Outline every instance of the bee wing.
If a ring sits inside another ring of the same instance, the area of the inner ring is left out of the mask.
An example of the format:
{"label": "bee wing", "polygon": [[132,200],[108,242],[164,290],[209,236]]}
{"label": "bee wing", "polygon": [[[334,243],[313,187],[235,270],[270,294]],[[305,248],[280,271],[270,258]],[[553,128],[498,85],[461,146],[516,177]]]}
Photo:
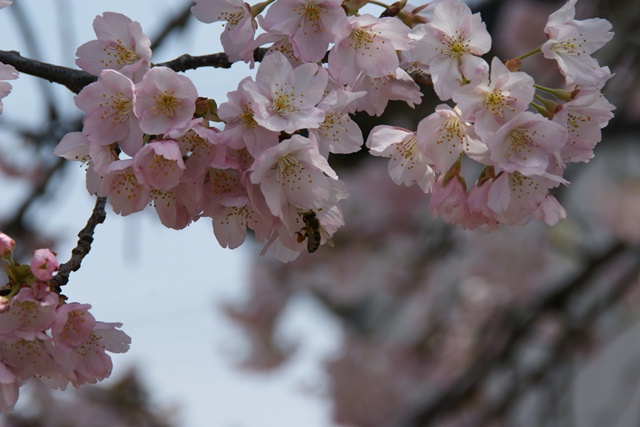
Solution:
{"label": "bee wing", "polygon": [[328,233],[324,227],[320,226],[319,229],[321,237],[321,241],[323,241],[325,245],[329,246],[330,247],[334,247],[335,245],[330,234]]}

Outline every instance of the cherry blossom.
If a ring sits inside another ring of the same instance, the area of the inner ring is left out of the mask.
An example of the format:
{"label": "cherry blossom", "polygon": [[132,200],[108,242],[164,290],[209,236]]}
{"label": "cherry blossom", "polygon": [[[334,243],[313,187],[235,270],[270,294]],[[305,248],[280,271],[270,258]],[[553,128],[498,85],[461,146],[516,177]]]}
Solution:
{"label": "cherry blossom", "polygon": [[416,104],[420,104],[422,95],[419,87],[406,71],[401,68],[397,68],[393,73],[380,77],[374,78],[362,73],[358,77],[350,88],[355,92],[365,92],[365,95],[354,101],[351,105],[355,109],[364,111],[370,115],[380,116],[385,110],[389,101],[396,100],[405,102],[412,107]]}
{"label": "cherry blossom", "polygon": [[437,172],[444,173],[450,169],[463,152],[475,160],[482,161],[487,157],[487,147],[477,136],[473,127],[468,123],[463,121],[460,115],[460,110],[451,108],[444,103],[436,107],[435,112],[420,121],[416,136],[422,151],[426,157],[432,160]]}
{"label": "cherry blossom", "polygon": [[265,150],[256,160],[249,170],[251,182],[259,185],[272,214],[284,219],[284,210],[289,203],[302,210],[315,209],[328,205],[334,204],[335,200],[332,188],[338,177],[324,157],[320,155],[317,148],[309,139],[295,135],[276,146]]}
{"label": "cherry blossom", "polygon": [[382,18],[378,19],[371,15],[366,15],[348,17],[345,25],[335,26],[333,30],[335,34],[335,44],[329,55],[329,71],[333,78],[340,83],[345,84],[352,83],[361,72],[372,78],[378,78],[394,73],[400,64],[395,50],[408,50],[412,43],[408,37],[409,28],[400,21],[392,18]]}
{"label": "cherry blossom", "polygon": [[508,172],[513,172],[517,171],[527,176],[534,175],[544,175],[547,171],[550,156],[558,151],[566,142],[567,130],[557,123],[549,120],[539,114],[526,111],[499,128],[496,132],[485,140],[492,160],[496,166]]}
{"label": "cherry blossom", "polygon": [[574,100],[560,105],[553,119],[567,128],[568,132],[568,142],[560,149],[560,154],[564,162],[588,162],[594,155],[593,150],[595,146],[601,139],[601,131],[613,117],[612,111],[615,107],[610,103],[598,89],[580,89]]}
{"label": "cherry blossom", "polygon": [[229,56],[229,60],[234,62],[242,59],[246,61],[250,60],[253,50],[246,49],[253,39],[257,26],[257,22],[253,19],[252,12],[248,4],[242,0],[194,0],[195,4],[191,9],[194,16],[202,22],[209,23],[221,21],[225,21],[225,29],[221,37],[221,41],[226,54]]}
{"label": "cherry blossom", "polygon": [[13,2],[13,0],[0,0],[0,9],[8,6],[12,4]]}
{"label": "cherry blossom", "polygon": [[94,19],[93,26],[97,38],[80,46],[76,53],[76,64],[84,70],[95,75],[99,75],[103,69],[112,69],[117,70],[137,83],[149,69],[151,58],[150,40],[142,31],[140,24],[119,13],[105,12]]}
{"label": "cherry blossom", "polygon": [[325,112],[315,106],[322,100],[328,80],[326,70],[314,64],[303,64],[294,69],[283,55],[278,52],[266,56],[258,69],[255,82],[247,80],[244,85],[252,100],[255,121],[260,125],[272,131],[284,131],[291,134],[302,128],[318,128],[325,117]]}
{"label": "cherry blossom", "polygon": [[346,16],[341,6],[341,0],[277,0],[269,8],[260,25],[267,31],[272,31],[290,36],[295,55],[306,62],[318,62],[325,56],[328,46],[334,41],[333,26],[341,27],[345,24]]}
{"label": "cherry blossom", "polygon": [[0,232],[0,257],[5,259],[9,259],[15,247],[15,241],[10,237],[4,233]]}
{"label": "cherry blossom", "polygon": [[487,53],[491,46],[491,38],[478,13],[473,14],[467,5],[459,0],[444,0],[435,5],[433,12],[433,18],[426,24],[421,24],[413,33],[423,35],[416,43],[412,51],[413,56],[419,61],[428,65],[432,78],[436,94],[443,100],[447,100],[451,98],[453,92],[466,82],[472,80],[476,75],[485,73],[489,70],[486,62],[477,56]]}
{"label": "cherry blossom", "polygon": [[398,127],[381,125],[375,127],[370,133],[366,143],[372,155],[389,158],[388,169],[389,175],[396,184],[402,184],[409,186],[415,183],[427,194],[433,190],[436,178],[435,173],[431,166],[434,162],[424,155],[415,133]]}
{"label": "cherry blossom", "polygon": [[157,140],[147,144],[133,157],[133,165],[134,171],[139,182],[151,189],[167,190],[177,186],[180,181],[186,167],[185,166],[180,148],[177,142],[173,140]]}
{"label": "cherry blossom", "polygon": [[238,149],[245,147],[255,157],[268,148],[277,145],[278,141],[278,132],[268,129],[258,124],[254,118],[255,114],[252,104],[252,100],[250,89],[245,88],[245,84],[252,79],[247,77],[240,82],[236,91],[232,91],[227,94],[228,100],[218,106],[218,116],[227,123],[220,137],[228,147]]}
{"label": "cherry blossom", "polygon": [[481,74],[472,80],[470,84],[465,85],[453,92],[453,99],[463,113],[466,120],[474,121],[474,128],[479,135],[484,136],[496,131],[499,127],[517,115],[525,111],[533,100],[535,91],[533,77],[523,72],[512,72],[495,56],[491,63],[490,76]]}
{"label": "cherry blossom", "polygon": [[125,216],[135,212],[141,211],[146,207],[150,200],[150,189],[139,181],[134,170],[133,159],[124,159],[112,162],[105,171],[100,194],[108,197],[114,211],[118,214]]}
{"label": "cherry blossom", "polygon": [[193,117],[197,95],[197,90],[189,78],[178,74],[170,68],[164,67],[155,67],[145,74],[141,82],[136,85],[135,90],[136,101],[134,105],[134,113],[139,119],[140,129],[146,133],[154,135],[165,133],[170,129],[184,127]]}
{"label": "cherry blossom", "polygon": [[461,227],[467,229],[475,228],[475,224],[471,223],[469,208],[467,202],[467,198],[466,185],[464,179],[456,172],[449,174],[443,174],[439,176],[434,186],[429,205],[429,211],[434,218],[440,218],[445,222],[451,224],[456,224]]}
{"label": "cherry blossom", "polygon": [[98,81],[87,86],[75,97],[75,104],[86,113],[83,122],[83,132],[92,143],[106,145],[117,143],[126,154],[133,156],[143,145],[143,133],[140,128],[139,121],[133,111],[134,99],[134,83],[126,76],[116,70],[105,70],[100,73]]}
{"label": "cherry blossom", "polygon": [[52,279],[54,272],[58,270],[59,266],[55,254],[48,249],[39,249],[35,251],[30,265],[32,272],[36,278],[42,281],[47,281]]}
{"label": "cherry blossom", "polygon": [[568,0],[563,7],[549,16],[545,29],[548,39],[541,47],[544,57],[556,60],[561,73],[565,76],[567,84],[591,85],[601,87],[610,76],[608,69],[600,67],[597,60],[590,55],[602,47],[613,38],[612,27],[608,20],[596,18],[584,20],[575,20],[575,7],[577,0]]}

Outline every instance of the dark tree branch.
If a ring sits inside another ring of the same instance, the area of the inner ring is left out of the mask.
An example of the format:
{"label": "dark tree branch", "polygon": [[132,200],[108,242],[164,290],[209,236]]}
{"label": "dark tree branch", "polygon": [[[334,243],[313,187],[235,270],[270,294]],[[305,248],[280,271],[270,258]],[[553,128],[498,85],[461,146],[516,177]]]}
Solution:
{"label": "dark tree branch", "polygon": [[[19,72],[41,78],[53,83],[57,83],[66,87],[71,91],[78,94],[85,86],[96,81],[97,77],[83,71],[55,65],[23,57],[16,51],[0,51],[0,62],[14,66]],[[193,56],[186,54],[167,62],[155,64],[157,66],[166,66],[178,72],[205,67],[226,68],[230,68],[232,64],[228,59],[227,55],[223,53],[217,53],[203,56]],[[266,49],[257,49],[254,53],[254,59],[259,60],[264,56]]]}
{"label": "dark tree branch", "polygon": [[106,212],[105,208],[106,202],[106,197],[98,197],[91,216],[86,225],[78,234],[79,239],[77,245],[72,251],[72,256],[68,261],[61,265],[59,270],[55,277],[51,280],[52,289],[59,293],[61,286],[64,286],[68,282],[70,273],[79,269],[84,258],[90,252],[94,231],[98,224],[103,223],[106,218]]}
{"label": "dark tree branch", "polygon": [[601,268],[625,251],[626,247],[621,243],[617,243],[602,254],[592,259],[586,261],[584,270],[571,280],[554,288],[542,296],[521,313],[505,312],[499,324],[505,325],[506,338],[497,344],[494,340],[488,340],[484,348],[480,351],[475,363],[443,392],[437,395],[424,398],[422,402],[418,402],[413,410],[406,412],[402,419],[394,425],[404,427],[419,427],[428,425],[441,416],[459,407],[471,397],[479,388],[495,367],[510,359],[517,348],[517,344],[532,328],[536,323],[536,319],[546,312],[560,312],[565,309],[572,297],[582,289],[595,275]]}
{"label": "dark tree branch", "polygon": [[41,78],[53,83],[57,83],[66,87],[74,93],[78,93],[83,88],[89,84],[97,80],[97,77],[83,71],[55,65],[23,57],[17,51],[0,51],[0,62],[14,66],[19,72]]}

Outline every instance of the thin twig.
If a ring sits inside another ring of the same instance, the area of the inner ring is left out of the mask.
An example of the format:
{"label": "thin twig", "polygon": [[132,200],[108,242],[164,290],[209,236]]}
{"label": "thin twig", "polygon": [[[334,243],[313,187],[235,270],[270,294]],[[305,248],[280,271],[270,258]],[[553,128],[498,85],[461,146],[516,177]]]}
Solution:
{"label": "thin twig", "polygon": [[98,197],[92,213],[86,225],[78,234],[79,239],[77,245],[72,251],[72,256],[68,261],[61,265],[59,270],[55,277],[51,280],[51,285],[53,290],[59,293],[61,286],[64,286],[68,282],[70,273],[79,269],[84,258],[90,251],[93,240],[93,236],[95,229],[98,224],[103,223],[106,218],[106,212],[105,208],[106,202],[106,197]]}

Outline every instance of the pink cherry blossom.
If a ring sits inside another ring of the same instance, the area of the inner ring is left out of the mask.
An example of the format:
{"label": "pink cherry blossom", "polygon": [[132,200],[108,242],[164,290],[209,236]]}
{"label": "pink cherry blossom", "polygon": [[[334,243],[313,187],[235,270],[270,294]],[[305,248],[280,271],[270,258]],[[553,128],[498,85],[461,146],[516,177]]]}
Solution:
{"label": "pink cherry blossom", "polygon": [[463,113],[465,120],[473,121],[476,132],[483,137],[496,130],[505,123],[528,108],[534,97],[535,91],[533,78],[524,72],[512,72],[495,56],[491,63],[491,69],[490,76],[482,75],[477,76],[470,84],[465,85],[453,92],[453,99]]}
{"label": "pink cherry blossom", "polygon": [[394,100],[403,101],[413,108],[415,104],[420,104],[422,95],[420,88],[407,72],[401,68],[397,68],[393,73],[377,78],[373,78],[363,73],[356,79],[351,88],[353,92],[365,91],[365,95],[354,101],[351,105],[354,109],[368,112],[366,114],[380,116],[385,110],[389,101]]}
{"label": "pink cherry blossom", "polygon": [[31,270],[34,275],[38,280],[47,281],[53,278],[53,273],[58,270],[59,266],[55,253],[52,252],[48,249],[39,249],[34,252],[33,257],[30,264]]}
{"label": "pink cherry blossom", "polygon": [[487,156],[487,147],[476,135],[473,126],[463,121],[458,110],[452,108],[444,103],[436,107],[435,112],[420,121],[416,135],[420,147],[425,156],[433,161],[437,172],[446,173],[458,159],[463,152],[475,160],[480,161]]}
{"label": "pink cherry blossom", "polygon": [[190,9],[194,16],[199,20],[206,23],[221,21],[225,22],[224,32],[221,36],[221,41],[225,52],[229,57],[229,61],[234,62],[240,60],[249,61],[252,57],[252,50],[245,49],[253,39],[257,27],[257,23],[253,18],[250,6],[242,0],[193,0],[196,4]]}
{"label": "pink cherry blossom", "polygon": [[256,82],[248,81],[244,85],[252,100],[252,108],[255,113],[254,118],[257,123],[270,130],[291,133],[303,128],[317,128],[325,117],[325,112],[315,106],[322,100],[328,80],[326,71],[315,64],[303,64],[294,69],[283,55],[277,51],[265,58],[258,69],[256,76]]}
{"label": "pink cherry blossom", "polygon": [[9,259],[11,258],[11,255],[15,247],[15,241],[10,237],[4,233],[0,232],[0,258]]}
{"label": "pink cherry blossom", "polygon": [[336,81],[342,84],[353,83],[361,72],[370,77],[376,78],[394,74],[399,65],[399,60],[395,50],[408,50],[412,44],[408,36],[409,28],[399,20],[392,18],[376,18],[371,15],[366,14],[359,16],[350,16],[344,25],[338,25],[333,28],[335,35],[335,44],[330,52],[328,62],[329,72]]}
{"label": "pink cherry blossom", "polygon": [[11,300],[9,310],[0,314],[0,336],[3,339],[10,339],[23,338],[28,340],[32,340],[36,338],[43,339],[48,339],[44,333],[51,325],[55,316],[55,312],[58,302],[58,295],[49,291],[46,285],[33,286],[35,287],[23,286],[19,291]]}
{"label": "pink cherry blossom", "polygon": [[442,174],[438,178],[434,186],[429,205],[429,211],[434,218],[441,218],[445,223],[454,224],[466,229],[474,228],[476,226],[470,220],[470,214],[467,202],[467,197],[466,186],[462,177],[457,174]]}
{"label": "pink cherry blossom", "polygon": [[157,140],[147,144],[133,157],[133,163],[134,171],[139,182],[151,189],[167,190],[178,185],[186,168],[182,156],[180,147],[176,141],[172,140]]}
{"label": "pink cherry blossom", "polygon": [[227,123],[220,138],[231,148],[239,149],[246,146],[247,150],[255,157],[262,153],[265,149],[277,145],[279,133],[265,128],[258,124],[254,118],[255,114],[252,104],[252,98],[250,93],[250,89],[245,88],[245,84],[252,79],[248,76],[240,82],[236,91],[232,91],[227,94],[227,101],[219,105],[218,110],[218,116]]}
{"label": "pink cherry blossom", "polygon": [[106,145],[117,143],[126,154],[133,156],[143,145],[143,133],[139,125],[139,121],[133,111],[134,99],[134,83],[126,76],[115,70],[105,70],[100,73],[98,81],[87,86],[75,97],[75,104],[86,113],[83,122],[83,132],[92,143]]}
{"label": "pink cherry blossom", "polygon": [[117,70],[137,83],[149,69],[151,58],[150,40],[142,31],[140,24],[121,14],[112,12],[105,12],[94,19],[93,26],[97,38],[80,46],[76,53],[76,63],[80,68],[94,75],[99,75],[102,70],[107,69]]}
{"label": "pink cherry blossom", "polygon": [[309,129],[310,138],[317,143],[319,150],[325,157],[330,153],[350,153],[357,152],[361,147],[364,142],[362,132],[360,128],[351,118],[347,112],[350,104],[365,95],[365,92],[351,92],[340,89],[331,91],[317,106],[326,112],[324,120],[317,129]]}
{"label": "pink cherry blossom", "polygon": [[150,190],[138,180],[134,171],[133,162],[132,158],[114,161],[105,171],[100,194],[104,196],[108,196],[109,201],[115,213],[125,216],[135,212],[141,211],[147,206],[150,201]]}
{"label": "pink cherry blossom", "polygon": [[166,190],[153,189],[150,193],[152,203],[161,222],[166,227],[178,230],[184,228],[198,218],[200,212],[198,207],[197,190],[194,185],[187,183],[180,183],[176,187]]}
{"label": "pink cherry blossom", "polygon": [[[236,248],[245,241],[247,228],[255,231],[257,241],[263,241],[271,233],[272,217],[264,212],[269,210],[266,206],[258,212],[254,207],[258,191],[254,191],[254,197],[250,199],[241,171],[237,168],[215,169],[211,167],[205,178],[203,196],[205,200],[203,208],[203,216],[211,217],[215,236],[222,247]],[[255,184],[247,183],[250,188],[254,188]],[[265,204],[263,198],[260,204]]]}
{"label": "pink cherry blossom", "polygon": [[51,326],[51,331],[54,344],[58,348],[66,350],[71,350],[82,344],[88,340],[96,324],[96,320],[88,311],[92,306],[88,304],[69,303],[60,305],[55,313],[55,318]]}
{"label": "pink cherry blossom", "polygon": [[302,210],[316,209],[323,206],[335,203],[332,187],[338,178],[324,157],[320,155],[317,148],[309,139],[295,135],[276,146],[265,150],[256,160],[249,170],[251,183],[259,184],[269,209],[273,215],[283,218],[285,206],[290,204]]}
{"label": "pink cherry blossom", "polygon": [[496,166],[508,172],[518,171],[524,175],[544,175],[547,171],[550,156],[558,151],[566,142],[567,138],[566,129],[562,126],[538,114],[526,111],[508,122],[486,139],[491,159]]}
{"label": "pink cherry blossom", "polygon": [[66,378],[76,387],[88,383],[95,383],[106,378],[111,374],[112,366],[111,357],[105,352],[122,353],[128,351],[131,340],[125,333],[118,329],[123,324],[117,323],[96,322],[95,326],[85,341],[71,350],[53,349],[52,354],[54,361]]}
{"label": "pink cherry blossom", "polygon": [[19,387],[17,382],[15,373],[6,365],[5,365],[0,357],[0,413],[5,413],[13,410],[19,395]]}
{"label": "pink cherry blossom", "polygon": [[419,25],[413,32],[423,36],[416,43],[412,51],[413,56],[419,61],[429,66],[436,94],[444,101],[450,99],[454,91],[477,75],[486,73],[489,69],[485,61],[477,56],[487,53],[491,46],[491,38],[478,13],[472,14],[470,8],[460,0],[442,0],[433,8],[433,19],[429,23]]}
{"label": "pink cherry blossom", "polygon": [[[501,173],[493,180],[487,180],[483,185],[491,186],[486,193],[486,204],[494,213],[496,219],[503,223],[513,225],[523,225],[530,221],[534,213],[547,220],[549,225],[553,225],[567,216],[562,206],[549,194],[548,189],[558,186],[558,182],[542,176],[525,176],[517,171],[513,173]],[[537,213],[540,209],[542,212]]]}
{"label": "pink cherry blossom", "polygon": [[195,103],[198,96],[196,88],[190,79],[184,75],[180,75],[168,67],[155,67],[145,74],[141,82],[136,85],[134,111],[140,122],[140,127],[145,133],[153,135],[162,134],[172,128],[178,128],[186,126],[193,117],[195,110]]}
{"label": "pink cherry blossom", "polygon": [[609,21],[599,18],[580,20],[575,20],[575,5],[578,0],[568,0],[563,7],[549,16],[545,29],[548,39],[541,47],[542,52],[545,58],[556,60],[561,73],[565,76],[567,84],[577,84],[601,87],[610,76],[608,69],[600,67],[597,60],[590,55],[602,47],[613,38],[612,27]]}
{"label": "pink cherry blossom", "polygon": [[0,0],[0,9],[8,6],[12,4],[13,2],[13,0]]}
{"label": "pink cherry blossom", "polygon": [[372,129],[366,143],[372,155],[389,158],[388,169],[389,175],[396,184],[410,186],[416,183],[426,194],[432,191],[436,180],[434,171],[431,167],[433,161],[425,156],[420,146],[415,133],[398,127],[380,125]]}
{"label": "pink cherry blossom", "polygon": [[574,99],[560,106],[553,119],[567,128],[568,132],[568,142],[559,150],[564,163],[573,162],[588,162],[594,155],[593,150],[602,137],[601,131],[613,117],[612,111],[615,107],[609,102],[599,90],[586,88],[580,90]]}
{"label": "pink cherry blossom", "polygon": [[2,114],[3,110],[2,98],[6,97],[10,93],[12,88],[11,84],[8,83],[4,80],[13,80],[18,78],[18,72],[13,66],[1,63],[0,64],[0,114]]}
{"label": "pink cherry blossom", "polygon": [[316,62],[321,60],[326,54],[329,44],[334,41],[334,36],[331,30],[334,26],[345,26],[346,16],[341,6],[341,0],[277,0],[270,7],[261,25],[268,32],[273,31],[291,36],[292,44],[296,55],[306,62]]}

